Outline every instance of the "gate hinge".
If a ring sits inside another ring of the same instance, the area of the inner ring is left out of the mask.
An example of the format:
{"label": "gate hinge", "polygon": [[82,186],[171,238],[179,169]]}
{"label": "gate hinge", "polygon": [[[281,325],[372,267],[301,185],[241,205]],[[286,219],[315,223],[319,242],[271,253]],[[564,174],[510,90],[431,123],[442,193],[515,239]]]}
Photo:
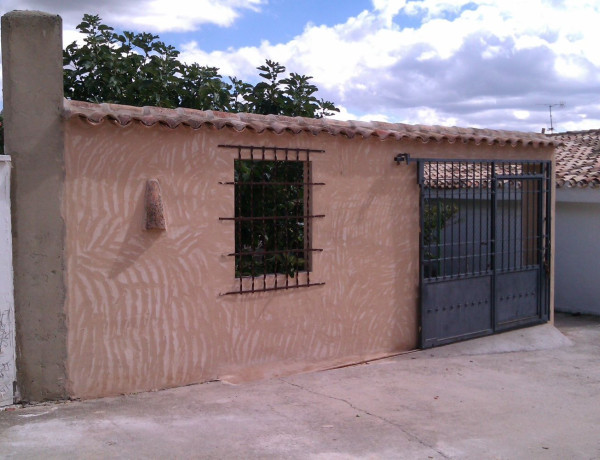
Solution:
{"label": "gate hinge", "polygon": [[394,160],[398,165],[403,162],[409,165],[410,155],[409,153],[398,153],[394,158]]}

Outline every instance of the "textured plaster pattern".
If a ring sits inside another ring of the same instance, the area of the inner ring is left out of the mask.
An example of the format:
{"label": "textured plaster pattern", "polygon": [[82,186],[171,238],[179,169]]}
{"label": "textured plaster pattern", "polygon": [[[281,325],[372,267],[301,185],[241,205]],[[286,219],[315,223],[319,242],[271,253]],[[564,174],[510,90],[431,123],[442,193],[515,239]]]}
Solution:
{"label": "textured plaster pattern", "polygon": [[[393,163],[393,145],[374,141],[357,141],[328,137],[315,141],[315,137],[214,131],[173,130],[136,125],[121,130],[110,124],[91,126],[76,119],[68,123],[66,163],[67,177],[65,196],[68,247],[69,376],[72,396],[86,397],[154,389],[219,378],[246,379],[326,367],[414,348],[416,344],[417,249],[418,203],[414,168],[400,168]],[[217,148],[220,143],[233,143],[325,148],[328,153],[313,158],[313,179],[328,185],[313,189],[313,210],[328,216],[313,223],[313,244],[325,250],[313,256],[314,278],[327,282],[325,286],[259,294],[220,296],[236,287],[233,258],[226,256],[234,246],[234,223],[219,221],[220,217],[234,214],[233,186],[218,184],[232,180],[235,151]],[[164,205],[168,211],[169,231],[157,233],[144,231],[144,191],[148,176],[160,180]]]}
{"label": "textured plaster pattern", "polygon": [[[67,220],[69,349],[68,366],[71,396],[82,398],[169,387],[214,379],[237,381],[312,370],[345,364],[414,348],[417,340],[418,250],[418,191],[415,166],[396,166],[393,159],[399,148],[410,150],[415,156],[517,158],[523,156],[523,148],[482,145],[475,149],[465,144],[424,144],[419,141],[393,141],[299,134],[210,129],[199,130],[133,123],[124,127],[110,123],[93,124],[74,116],[67,123],[65,206]],[[313,256],[313,278],[327,284],[304,289],[231,296],[219,295],[236,288],[233,258],[226,256],[234,246],[234,224],[218,217],[234,215],[234,187],[218,183],[232,181],[235,151],[217,148],[221,144],[257,145],[323,149],[327,152],[312,157],[313,181],[327,184],[313,189],[313,212],[327,217],[315,221],[312,231],[313,246],[325,249]],[[164,207],[168,210],[169,232],[144,232],[144,192],[148,176],[160,181]],[[549,159],[552,148],[527,150],[534,157]]]}

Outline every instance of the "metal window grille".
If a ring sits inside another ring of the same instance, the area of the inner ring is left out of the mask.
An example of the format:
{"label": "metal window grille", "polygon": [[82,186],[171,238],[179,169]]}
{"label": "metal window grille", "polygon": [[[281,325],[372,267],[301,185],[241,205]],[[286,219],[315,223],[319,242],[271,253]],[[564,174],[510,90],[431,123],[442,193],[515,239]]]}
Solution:
{"label": "metal window grille", "polygon": [[219,147],[237,149],[237,157],[234,161],[234,181],[224,183],[235,187],[235,216],[220,219],[235,221],[235,251],[227,255],[235,258],[235,277],[239,280],[238,288],[224,294],[240,294],[320,285],[325,283],[311,281],[312,253],[323,250],[311,246],[311,220],[325,216],[312,214],[311,187],[325,184],[312,182],[310,153],[323,153],[322,150],[232,145],[220,145]]}

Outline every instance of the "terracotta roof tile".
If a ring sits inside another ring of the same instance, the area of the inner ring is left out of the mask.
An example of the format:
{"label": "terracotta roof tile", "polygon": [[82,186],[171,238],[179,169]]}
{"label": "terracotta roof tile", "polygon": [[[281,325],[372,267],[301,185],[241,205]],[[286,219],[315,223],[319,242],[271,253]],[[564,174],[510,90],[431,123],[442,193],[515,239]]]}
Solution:
{"label": "terracotta roof tile", "polygon": [[[485,190],[492,187],[492,163],[486,163],[472,162],[456,160],[451,162],[430,163],[426,163],[424,167],[424,177],[426,186],[437,189],[455,189],[478,188]],[[494,171],[497,176],[512,175],[527,177],[527,170],[523,168],[523,164],[516,162],[497,163],[494,168]],[[506,185],[520,189],[522,184],[521,180],[516,180],[498,179],[495,185],[499,188],[504,188]]]}
{"label": "terracotta roof tile", "polygon": [[559,144],[556,149],[556,181],[557,187],[589,187],[593,188],[600,187],[600,128],[595,130],[566,132],[549,136],[559,142]]}
{"label": "terracotta roof tile", "polygon": [[181,125],[188,126],[194,129],[213,127],[217,129],[230,128],[240,131],[247,129],[260,133],[270,131],[279,134],[286,132],[295,133],[307,132],[316,135],[325,133],[336,136],[341,135],[351,138],[358,136],[365,138],[372,137],[383,138],[420,140],[425,143],[436,142],[510,145],[514,146],[521,145],[535,147],[556,145],[554,138],[542,134],[482,129],[400,124],[396,123],[351,121],[343,121],[329,118],[317,119],[243,113],[229,113],[210,111],[202,111],[183,108],[169,109],[154,107],[136,107],[112,104],[96,104],[64,99],[63,117],[67,119],[79,117],[92,124],[98,124],[107,121],[123,126],[136,122],[148,126],[160,124],[173,129]]}

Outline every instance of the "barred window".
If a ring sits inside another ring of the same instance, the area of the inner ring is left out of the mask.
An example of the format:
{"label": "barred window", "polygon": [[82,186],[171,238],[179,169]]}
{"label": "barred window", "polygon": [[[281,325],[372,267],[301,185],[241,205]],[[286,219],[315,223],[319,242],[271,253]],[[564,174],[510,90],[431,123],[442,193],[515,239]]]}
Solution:
{"label": "barred window", "polygon": [[309,167],[305,162],[283,161],[279,162],[269,161],[235,160],[235,169],[236,233],[236,256],[235,266],[236,276],[259,276],[263,274],[282,273],[293,277],[297,272],[309,270],[309,257],[306,250],[309,246],[307,236],[308,228],[305,224],[305,168]]}
{"label": "barred window", "polygon": [[227,293],[239,293],[291,288],[322,284],[311,282],[310,275],[313,252],[322,250],[313,248],[311,242],[311,220],[323,215],[311,215],[311,187],[318,184],[311,182],[311,170],[310,153],[319,151],[270,147],[222,146],[238,149],[238,158],[234,160],[234,180],[231,184],[235,186],[235,217],[222,220],[235,220],[235,251],[229,255],[235,257],[235,277],[239,279],[239,288]]}

